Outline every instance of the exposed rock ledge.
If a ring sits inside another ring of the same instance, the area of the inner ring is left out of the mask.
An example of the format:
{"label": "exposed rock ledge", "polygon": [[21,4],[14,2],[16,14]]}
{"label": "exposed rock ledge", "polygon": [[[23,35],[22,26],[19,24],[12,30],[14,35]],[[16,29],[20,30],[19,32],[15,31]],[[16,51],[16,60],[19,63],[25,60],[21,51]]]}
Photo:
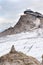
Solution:
{"label": "exposed rock ledge", "polygon": [[0,58],[0,65],[41,65],[39,61],[36,59],[30,56],[26,56],[26,55],[20,52],[17,52],[14,47],[15,46],[12,46],[11,51],[10,50],[9,54],[5,55]]}

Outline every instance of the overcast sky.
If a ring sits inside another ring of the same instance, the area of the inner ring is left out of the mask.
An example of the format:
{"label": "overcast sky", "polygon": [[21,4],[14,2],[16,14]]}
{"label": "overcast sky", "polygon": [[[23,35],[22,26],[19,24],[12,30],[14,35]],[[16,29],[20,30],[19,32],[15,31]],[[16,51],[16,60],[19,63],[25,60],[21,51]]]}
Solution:
{"label": "overcast sky", "polygon": [[0,0],[0,31],[3,31],[4,29],[14,25],[16,23],[14,22],[18,22],[17,21],[22,13],[23,13],[24,10],[29,9],[34,10],[32,11],[37,11],[43,13],[43,0]]}

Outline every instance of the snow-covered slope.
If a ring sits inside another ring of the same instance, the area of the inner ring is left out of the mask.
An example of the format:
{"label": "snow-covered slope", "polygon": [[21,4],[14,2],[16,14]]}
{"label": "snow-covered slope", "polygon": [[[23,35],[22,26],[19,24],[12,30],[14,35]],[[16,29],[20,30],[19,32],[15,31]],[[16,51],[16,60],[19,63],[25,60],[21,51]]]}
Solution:
{"label": "snow-covered slope", "polygon": [[0,56],[1,56],[8,53],[10,50],[12,45],[14,45],[16,50],[19,51],[20,51],[28,55],[32,56],[36,58],[40,61],[41,59],[41,57],[43,53],[43,30],[41,29],[37,29],[31,32],[27,32],[23,33],[25,32],[19,34],[13,35],[8,35],[5,37],[1,37],[0,40]]}

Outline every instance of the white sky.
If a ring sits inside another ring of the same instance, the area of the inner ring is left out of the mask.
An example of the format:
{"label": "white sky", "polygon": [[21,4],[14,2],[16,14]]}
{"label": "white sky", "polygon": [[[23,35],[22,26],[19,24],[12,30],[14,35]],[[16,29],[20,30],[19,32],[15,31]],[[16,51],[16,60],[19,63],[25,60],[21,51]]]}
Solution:
{"label": "white sky", "polygon": [[[0,31],[4,30],[4,29],[9,27],[14,25],[15,21],[16,23],[19,18],[21,13],[24,13],[22,12],[28,8],[34,11],[37,11],[43,13],[43,0],[0,0]],[[4,25],[5,23],[5,27]],[[7,27],[6,26],[7,24]],[[9,26],[9,25],[10,25],[11,26]]]}

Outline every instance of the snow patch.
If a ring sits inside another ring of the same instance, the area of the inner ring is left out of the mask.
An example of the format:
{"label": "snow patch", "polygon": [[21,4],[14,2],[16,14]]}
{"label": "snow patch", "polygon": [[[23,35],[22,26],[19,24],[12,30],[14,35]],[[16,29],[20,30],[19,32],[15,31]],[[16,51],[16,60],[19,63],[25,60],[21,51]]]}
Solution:
{"label": "snow patch", "polygon": [[[41,57],[43,53],[43,33],[42,29],[37,29],[31,32],[22,33],[14,35],[9,35],[5,37],[0,38],[0,56],[4,55],[8,53],[9,53],[10,50],[12,45],[14,45],[16,50],[16,51],[20,51],[26,54],[27,55],[32,56],[36,58],[40,61],[41,61]],[[40,36],[39,34],[40,32]]]}

